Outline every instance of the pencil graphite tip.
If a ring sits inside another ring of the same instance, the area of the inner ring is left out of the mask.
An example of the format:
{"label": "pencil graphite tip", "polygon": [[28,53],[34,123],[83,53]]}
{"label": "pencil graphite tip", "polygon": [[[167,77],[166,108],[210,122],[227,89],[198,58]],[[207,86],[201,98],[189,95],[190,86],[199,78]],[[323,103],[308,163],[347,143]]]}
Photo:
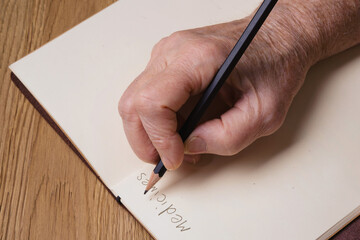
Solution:
{"label": "pencil graphite tip", "polygon": [[149,181],[145,189],[144,195],[145,194],[160,180],[159,174],[154,174],[154,173],[153,171],[150,177]]}

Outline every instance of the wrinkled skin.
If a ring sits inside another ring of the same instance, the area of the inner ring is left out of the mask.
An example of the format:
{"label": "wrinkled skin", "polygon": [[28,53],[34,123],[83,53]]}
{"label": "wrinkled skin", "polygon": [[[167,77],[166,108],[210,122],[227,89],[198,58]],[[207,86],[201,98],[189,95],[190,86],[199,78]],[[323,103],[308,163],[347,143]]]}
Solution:
{"label": "wrinkled skin", "polygon": [[[147,162],[156,163],[160,156],[167,169],[176,169],[183,161],[198,162],[201,153],[209,153],[221,155],[234,155],[260,137],[271,134],[279,128],[284,120],[293,99],[303,83],[307,72],[312,65],[321,59],[336,53],[359,43],[360,39],[359,23],[353,23],[356,37],[344,34],[336,41],[344,44],[334,44],[326,39],[326,35],[337,34],[335,27],[326,32],[321,26],[329,23],[320,20],[319,14],[312,14],[310,8],[300,8],[297,1],[289,2],[284,0],[279,2],[220,91],[211,117],[197,127],[183,144],[177,131],[180,125],[179,119],[185,118],[183,112],[189,112],[190,107],[186,104],[190,98],[200,94],[205,89],[247,25],[251,17],[227,23],[177,32],[163,39],[154,46],[149,63],[146,68],[131,84],[120,99],[119,112],[122,118],[126,135],[131,146],[139,158]],[[344,21],[352,22],[359,19],[359,4],[355,1],[342,1],[355,9],[353,19],[348,17]],[[333,6],[329,7],[321,5],[322,9],[332,11]],[[311,18],[298,17],[307,13]],[[320,4],[324,0],[314,0]]]}

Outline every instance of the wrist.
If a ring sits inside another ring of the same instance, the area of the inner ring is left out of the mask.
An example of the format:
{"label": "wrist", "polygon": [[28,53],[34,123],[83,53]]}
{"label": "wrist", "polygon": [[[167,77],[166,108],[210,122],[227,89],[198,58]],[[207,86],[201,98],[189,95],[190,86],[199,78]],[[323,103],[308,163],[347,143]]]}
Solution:
{"label": "wrist", "polygon": [[300,40],[306,49],[304,49],[313,64],[320,60],[345,50],[360,43],[360,1],[356,0],[279,0],[279,10],[285,11],[285,15],[281,13],[294,27],[291,32],[295,36]]}
{"label": "wrist", "polygon": [[[279,1],[251,43],[247,52],[251,52],[252,55],[245,53],[244,58],[248,58],[249,62],[253,62],[257,60],[258,56],[263,56],[268,59],[268,63],[273,62],[281,63],[284,65],[297,66],[299,71],[307,69],[320,59],[322,55],[321,48],[321,34],[311,22],[307,14],[304,10],[298,9],[296,4]],[[228,46],[233,46],[252,18],[255,12],[253,14],[243,19],[227,23],[225,28],[228,41]]]}
{"label": "wrist", "polygon": [[[360,43],[360,4],[359,0],[279,0],[279,1],[250,45],[247,52],[252,52],[251,56],[245,53],[244,57],[252,61],[256,60],[256,56],[261,56],[266,55],[271,60],[281,62],[285,64],[289,63],[292,66],[297,66],[299,71],[306,70],[320,60],[344,50]],[[223,24],[215,25],[217,38],[230,51],[253,16],[250,16],[243,19]]]}
{"label": "wrist", "polygon": [[270,16],[263,29],[263,38],[267,39],[272,42],[271,47],[277,51],[286,61],[290,61],[293,65],[295,64],[303,70],[309,68],[320,59],[321,59],[323,54],[322,49],[322,34],[314,24],[310,16],[312,13],[310,9],[302,8],[296,3],[292,2],[288,3],[279,1]]}

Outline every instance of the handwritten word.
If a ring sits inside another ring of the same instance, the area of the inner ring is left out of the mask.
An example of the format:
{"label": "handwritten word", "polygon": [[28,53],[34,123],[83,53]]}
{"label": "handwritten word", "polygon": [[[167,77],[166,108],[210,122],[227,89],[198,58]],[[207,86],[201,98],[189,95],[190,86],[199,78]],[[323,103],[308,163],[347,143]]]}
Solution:
{"label": "handwritten word", "polygon": [[[187,231],[191,229],[191,227],[186,226],[187,221],[182,215],[178,214],[178,210],[177,209],[173,204],[168,202],[166,194],[161,193],[155,186],[149,190],[148,194],[152,194],[150,199],[148,200],[154,202],[156,205],[155,209],[158,210],[157,213],[158,216],[167,216],[171,222],[172,223],[177,225],[175,225],[179,230],[179,231],[183,232]],[[141,184],[145,186],[148,184],[149,180],[147,177],[146,173],[139,173],[141,174],[137,176],[137,179]]]}

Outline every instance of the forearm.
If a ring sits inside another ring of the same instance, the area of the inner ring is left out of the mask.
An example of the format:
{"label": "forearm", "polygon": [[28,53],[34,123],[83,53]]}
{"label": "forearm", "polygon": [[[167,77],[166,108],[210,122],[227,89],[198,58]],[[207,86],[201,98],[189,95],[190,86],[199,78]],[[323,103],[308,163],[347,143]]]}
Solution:
{"label": "forearm", "polygon": [[292,12],[294,17],[304,26],[309,29],[310,36],[310,40],[317,48],[316,52],[318,60],[322,59],[342,51],[355,45],[360,43],[360,0],[279,0],[280,4],[288,7]]}
{"label": "forearm", "polygon": [[[277,4],[253,41],[249,48],[252,56],[245,54],[245,60],[250,57],[252,61],[257,58],[261,58],[269,53],[269,49],[276,52],[277,60],[271,56],[267,56],[267,62],[263,65],[271,65],[271,62],[281,62],[299,66],[302,69],[307,69],[320,60],[345,50],[360,43],[360,0],[279,0]],[[217,31],[222,35],[227,35],[233,40],[228,46],[233,46],[234,42],[238,38],[253,15],[248,17],[223,26],[219,26]]]}

